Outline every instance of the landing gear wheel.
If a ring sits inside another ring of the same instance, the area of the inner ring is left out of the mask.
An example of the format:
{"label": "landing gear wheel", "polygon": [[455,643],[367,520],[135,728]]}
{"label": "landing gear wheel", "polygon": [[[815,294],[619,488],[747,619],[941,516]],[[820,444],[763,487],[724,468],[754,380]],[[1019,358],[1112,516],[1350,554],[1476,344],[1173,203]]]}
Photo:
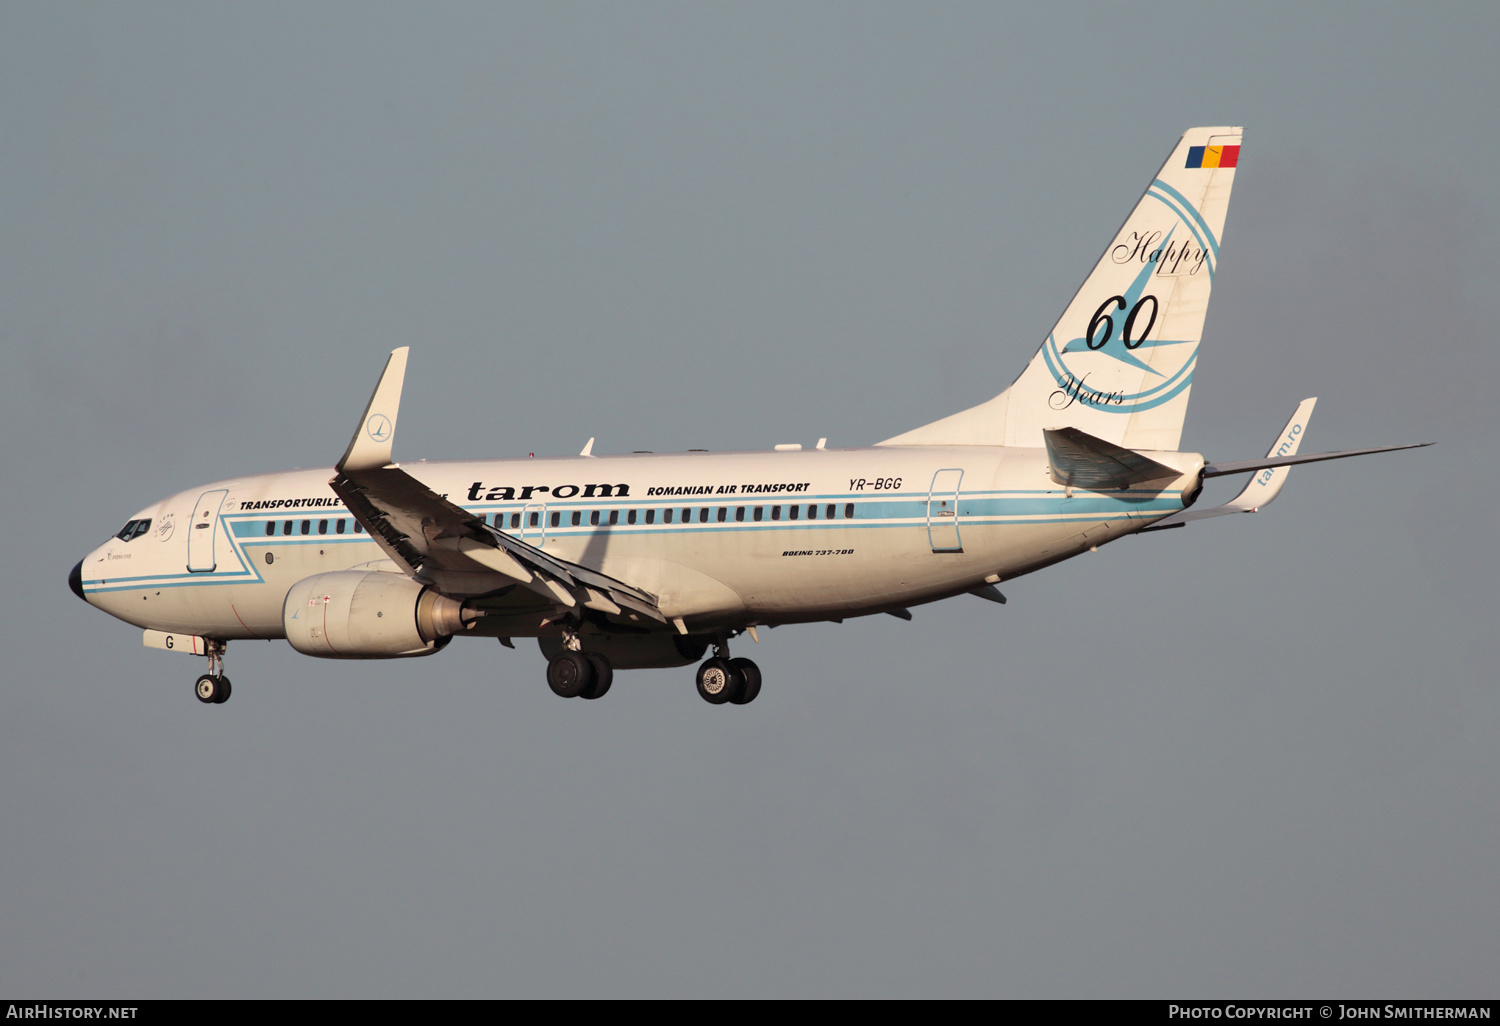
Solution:
{"label": "landing gear wheel", "polygon": [[594,673],[594,682],[590,687],[580,693],[580,697],[591,700],[600,698],[611,688],[613,673],[612,666],[605,656],[588,652],[585,656],[591,665]]}
{"label": "landing gear wheel", "polygon": [[228,701],[232,692],[231,682],[228,678],[221,675],[218,679],[219,683],[219,693],[214,700],[214,704],[222,704]]}
{"label": "landing gear wheel", "polygon": [[707,660],[699,667],[696,676],[696,684],[698,692],[703,699],[711,704],[719,705],[732,700],[743,688],[743,679],[732,665],[730,661],[715,657]]}
{"label": "landing gear wheel", "polygon": [[221,682],[222,678],[209,674],[204,674],[197,679],[195,686],[195,693],[200,702],[207,704],[220,704],[228,695]]}
{"label": "landing gear wheel", "polygon": [[730,703],[742,705],[747,704],[754,700],[760,692],[762,681],[761,671],[755,663],[747,658],[736,658],[729,661],[730,666],[740,677],[743,683],[737,694],[730,698]]}
{"label": "landing gear wheel", "polygon": [[587,657],[580,653],[568,651],[561,654],[549,662],[547,673],[548,684],[556,695],[566,698],[577,697],[587,691],[594,683],[595,673],[593,665]]}

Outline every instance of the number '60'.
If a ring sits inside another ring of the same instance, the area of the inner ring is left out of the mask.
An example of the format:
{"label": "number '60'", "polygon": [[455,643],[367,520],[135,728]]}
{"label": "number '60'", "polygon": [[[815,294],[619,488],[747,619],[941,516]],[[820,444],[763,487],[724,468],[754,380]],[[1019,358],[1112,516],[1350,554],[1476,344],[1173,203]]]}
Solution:
{"label": "number '60'", "polygon": [[[1144,342],[1153,327],[1158,314],[1158,301],[1154,295],[1145,295],[1138,300],[1126,316],[1122,329],[1121,339],[1127,349],[1135,350]],[[1113,336],[1114,328],[1112,309],[1124,310],[1126,305],[1124,296],[1116,295],[1105,300],[1096,311],[1089,323],[1085,338],[1088,349],[1095,350],[1103,348]],[[1136,335],[1135,330],[1138,317],[1149,300],[1150,306],[1150,316],[1144,328]],[[1103,332],[1095,337],[1102,323]]]}

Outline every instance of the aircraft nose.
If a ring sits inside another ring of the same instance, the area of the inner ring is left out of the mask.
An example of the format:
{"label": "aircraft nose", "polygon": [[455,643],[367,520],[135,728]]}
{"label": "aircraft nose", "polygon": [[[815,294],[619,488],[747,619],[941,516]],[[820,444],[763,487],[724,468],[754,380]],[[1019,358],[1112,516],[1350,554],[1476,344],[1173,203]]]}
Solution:
{"label": "aircraft nose", "polygon": [[71,570],[68,577],[68,584],[73,593],[81,599],[86,600],[82,584],[82,577],[81,570],[83,561],[81,559]]}

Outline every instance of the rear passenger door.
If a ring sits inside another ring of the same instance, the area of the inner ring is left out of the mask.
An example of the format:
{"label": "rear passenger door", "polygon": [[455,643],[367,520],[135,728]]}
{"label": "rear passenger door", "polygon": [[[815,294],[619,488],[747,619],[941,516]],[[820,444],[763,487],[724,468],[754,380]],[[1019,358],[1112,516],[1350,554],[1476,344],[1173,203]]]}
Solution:
{"label": "rear passenger door", "polygon": [[934,474],[927,505],[927,523],[930,545],[933,552],[962,552],[959,530],[958,500],[963,469],[941,469]]}

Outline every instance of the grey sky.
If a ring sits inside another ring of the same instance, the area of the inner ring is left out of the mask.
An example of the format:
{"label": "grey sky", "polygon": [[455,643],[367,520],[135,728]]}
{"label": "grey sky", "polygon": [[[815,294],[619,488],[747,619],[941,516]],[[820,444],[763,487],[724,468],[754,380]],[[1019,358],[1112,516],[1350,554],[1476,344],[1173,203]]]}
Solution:
{"label": "grey sky", "polygon": [[[0,994],[135,996],[832,995],[1493,997],[1500,978],[1497,637],[1495,348],[1489,299],[1497,267],[1494,5],[1076,6],[1012,13],[995,5],[495,6],[12,4],[0,8],[0,453],[9,504],[0,730]],[[560,702],[546,689],[536,648],[460,642],[432,660],[347,665],[303,659],[281,643],[231,645],[232,703],[205,709],[190,696],[198,662],[141,648],[138,632],[78,603],[63,584],[69,567],[146,502],[209,479],[337,459],[389,348],[413,346],[396,455],[404,459],[594,451],[867,444],[992,396],[1019,371],[1183,128],[1244,124],[1245,145],[1183,445],[1223,460],[1259,455],[1301,397],[1321,396],[1307,449],[1437,440],[1435,448],[1297,470],[1272,511],[1134,539],[1008,585],[1009,606],[959,599],[892,617],[762,632],[763,696],[744,710],[707,707],[684,670],[624,672],[605,702]]]}

